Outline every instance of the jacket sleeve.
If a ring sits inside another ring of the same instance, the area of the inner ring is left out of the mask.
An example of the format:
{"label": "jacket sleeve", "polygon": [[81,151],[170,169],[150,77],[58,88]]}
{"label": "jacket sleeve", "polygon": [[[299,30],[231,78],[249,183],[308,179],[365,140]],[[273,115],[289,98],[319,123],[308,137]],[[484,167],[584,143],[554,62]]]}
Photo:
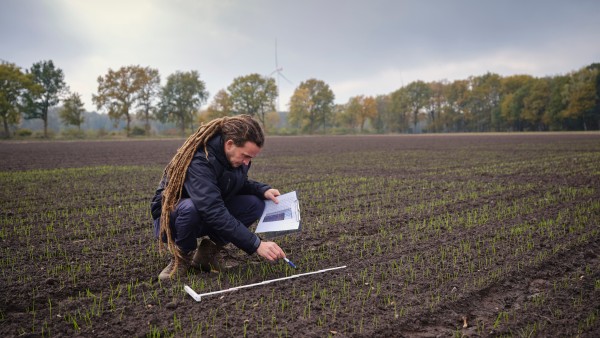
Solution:
{"label": "jacket sleeve", "polygon": [[160,182],[159,186],[155,192],[155,194],[152,199],[151,202],[151,215],[153,220],[154,220],[158,219],[161,215],[162,211],[162,191],[164,190],[165,186],[164,177]]}
{"label": "jacket sleeve", "polygon": [[185,190],[193,202],[205,225],[220,236],[244,251],[249,254],[255,253],[260,243],[260,239],[238,220],[229,213],[222,198],[220,189],[217,184],[217,178],[214,169],[208,161],[202,156],[194,156],[188,170],[184,185]]}
{"label": "jacket sleeve", "polygon": [[161,216],[162,210],[162,189],[161,191],[157,191],[153,197],[151,203],[151,215],[153,220],[157,219]]}

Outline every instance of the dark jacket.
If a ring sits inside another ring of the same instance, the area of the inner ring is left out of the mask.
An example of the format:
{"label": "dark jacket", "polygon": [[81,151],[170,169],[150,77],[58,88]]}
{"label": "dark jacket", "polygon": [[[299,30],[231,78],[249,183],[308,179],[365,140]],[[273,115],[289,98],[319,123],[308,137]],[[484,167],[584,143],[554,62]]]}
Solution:
{"label": "dark jacket", "polygon": [[[204,151],[204,147],[200,146],[196,152],[188,168],[182,192],[182,198],[191,198],[205,226],[250,255],[256,251],[261,240],[243,224],[231,215],[225,206],[226,201],[239,194],[254,195],[264,199],[264,192],[271,188],[267,185],[247,179],[250,166],[242,165],[236,168],[232,167],[226,157],[224,150],[224,142],[221,135],[216,135],[207,142],[208,160]],[[165,184],[162,180],[151,202],[151,210],[153,219],[160,218],[162,193]]]}

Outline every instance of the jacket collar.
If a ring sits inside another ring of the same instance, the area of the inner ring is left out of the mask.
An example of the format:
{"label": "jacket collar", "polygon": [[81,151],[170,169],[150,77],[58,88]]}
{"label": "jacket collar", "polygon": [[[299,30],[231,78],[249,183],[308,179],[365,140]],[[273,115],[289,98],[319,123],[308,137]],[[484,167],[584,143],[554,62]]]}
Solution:
{"label": "jacket collar", "polygon": [[212,155],[219,161],[222,166],[230,167],[230,163],[227,159],[224,149],[224,143],[223,138],[221,132],[211,138],[207,143],[207,149],[209,153],[209,156]]}

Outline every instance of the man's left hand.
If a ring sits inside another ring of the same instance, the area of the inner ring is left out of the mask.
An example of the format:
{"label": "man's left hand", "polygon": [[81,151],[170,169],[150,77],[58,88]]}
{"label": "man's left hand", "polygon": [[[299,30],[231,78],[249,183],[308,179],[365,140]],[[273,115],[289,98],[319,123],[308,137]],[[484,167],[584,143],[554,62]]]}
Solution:
{"label": "man's left hand", "polygon": [[266,191],[265,191],[264,195],[265,199],[267,199],[271,200],[275,203],[277,204],[278,203],[278,199],[276,197],[281,195],[279,191],[276,189],[270,189]]}

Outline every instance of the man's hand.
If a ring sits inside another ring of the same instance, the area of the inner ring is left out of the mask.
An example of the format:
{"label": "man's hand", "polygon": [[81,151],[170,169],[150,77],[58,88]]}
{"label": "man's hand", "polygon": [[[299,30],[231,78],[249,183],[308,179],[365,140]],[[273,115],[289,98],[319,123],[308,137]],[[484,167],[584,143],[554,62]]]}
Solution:
{"label": "man's hand", "polygon": [[256,252],[260,256],[264,258],[269,261],[273,261],[284,258],[286,256],[282,249],[274,242],[262,241],[259,246]]}
{"label": "man's hand", "polygon": [[277,204],[278,203],[278,199],[276,197],[281,195],[279,191],[276,189],[270,189],[266,191],[265,190],[264,197],[267,199],[271,200],[275,203]]}

